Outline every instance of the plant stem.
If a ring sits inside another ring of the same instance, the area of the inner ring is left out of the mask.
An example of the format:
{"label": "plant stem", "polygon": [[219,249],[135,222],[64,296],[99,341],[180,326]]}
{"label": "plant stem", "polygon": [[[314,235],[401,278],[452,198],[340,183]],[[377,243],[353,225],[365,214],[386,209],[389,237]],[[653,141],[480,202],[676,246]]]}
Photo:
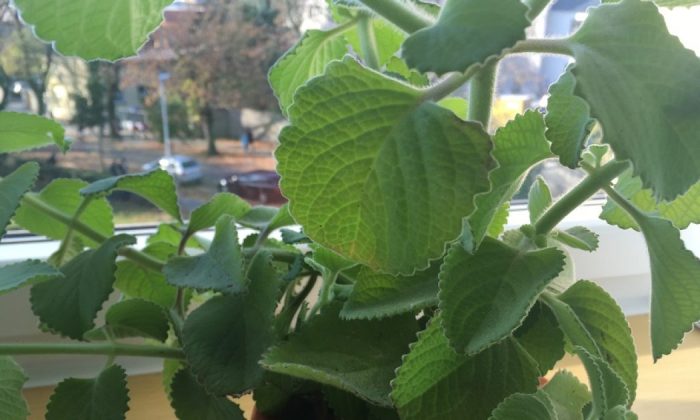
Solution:
{"label": "plant stem", "polygon": [[362,16],[358,22],[358,32],[360,40],[362,55],[367,65],[374,70],[380,70],[380,63],[375,33],[371,21],[371,17],[367,16]]}
{"label": "plant stem", "polygon": [[532,21],[537,18],[550,2],[552,0],[524,0],[523,3],[530,9],[527,14],[528,20]]}
{"label": "plant stem", "polygon": [[559,200],[536,222],[534,227],[536,234],[547,234],[553,229],[570,213],[593,195],[599,190],[604,187],[628,168],[629,162],[611,161],[596,170]]}
{"label": "plant stem", "polygon": [[433,21],[413,8],[409,8],[406,4],[399,0],[359,0],[364,4],[378,14],[402,30],[410,34],[424,28],[432,25]]}
{"label": "plant stem", "polygon": [[6,344],[0,344],[0,355],[35,355],[58,354],[87,355],[100,355],[120,357],[122,356],[145,357],[152,357],[170,359],[184,359],[184,355],[181,349],[163,345],[143,345],[108,343],[10,343]]}
{"label": "plant stem", "polygon": [[612,187],[608,183],[602,187],[610,199],[613,201],[626,212],[636,221],[642,220],[645,216],[643,212],[626,198],[621,195]]}
{"label": "plant stem", "polygon": [[446,97],[469,81],[482,67],[476,65],[471,67],[464,73],[455,73],[450,75],[439,82],[423,90],[422,98],[426,101],[430,100],[437,101]]}
{"label": "plant stem", "polygon": [[555,54],[572,56],[574,55],[569,40],[565,38],[559,38],[555,39],[529,39],[520,41],[507,51],[507,54],[530,53],[538,53]]}
{"label": "plant stem", "polygon": [[469,120],[481,122],[485,129],[488,130],[490,120],[494,89],[498,64],[499,61],[494,59],[484,65],[472,79],[470,87],[469,98],[469,107],[468,118]]}

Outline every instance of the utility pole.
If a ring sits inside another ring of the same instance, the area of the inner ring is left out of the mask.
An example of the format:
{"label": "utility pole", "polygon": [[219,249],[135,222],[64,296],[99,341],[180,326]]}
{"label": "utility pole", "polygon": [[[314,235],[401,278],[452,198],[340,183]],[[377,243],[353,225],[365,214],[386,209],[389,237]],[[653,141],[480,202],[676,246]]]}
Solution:
{"label": "utility pole", "polygon": [[164,156],[170,157],[172,153],[170,137],[169,126],[168,110],[167,105],[167,98],[165,86],[164,82],[170,78],[170,74],[162,70],[159,74],[159,90],[161,110],[163,129],[164,152]]}

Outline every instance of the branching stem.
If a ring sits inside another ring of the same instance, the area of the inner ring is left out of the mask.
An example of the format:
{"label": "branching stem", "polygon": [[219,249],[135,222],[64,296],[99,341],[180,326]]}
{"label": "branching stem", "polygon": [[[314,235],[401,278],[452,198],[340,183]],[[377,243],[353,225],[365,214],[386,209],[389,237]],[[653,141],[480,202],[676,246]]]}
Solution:
{"label": "branching stem", "polygon": [[528,39],[520,41],[507,51],[507,54],[530,53],[536,53],[555,54],[571,56],[574,54],[571,48],[571,44],[569,40],[565,38],[546,38],[542,39]]}
{"label": "branching stem", "polygon": [[481,122],[484,128],[488,130],[490,120],[496,76],[498,64],[499,60],[493,59],[486,63],[485,66],[478,71],[471,81],[469,96],[469,107],[468,118],[469,120]]}

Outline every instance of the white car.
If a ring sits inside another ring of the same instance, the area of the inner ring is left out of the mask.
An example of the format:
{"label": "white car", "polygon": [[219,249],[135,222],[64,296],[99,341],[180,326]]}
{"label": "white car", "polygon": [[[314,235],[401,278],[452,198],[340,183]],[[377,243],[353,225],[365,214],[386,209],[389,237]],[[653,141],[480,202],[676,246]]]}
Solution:
{"label": "white car", "polygon": [[197,161],[190,157],[181,155],[174,155],[172,156],[164,156],[158,160],[147,163],[141,168],[145,171],[150,171],[159,168],[164,170],[171,174],[179,183],[192,183],[200,181],[202,178],[202,173],[201,166]]}

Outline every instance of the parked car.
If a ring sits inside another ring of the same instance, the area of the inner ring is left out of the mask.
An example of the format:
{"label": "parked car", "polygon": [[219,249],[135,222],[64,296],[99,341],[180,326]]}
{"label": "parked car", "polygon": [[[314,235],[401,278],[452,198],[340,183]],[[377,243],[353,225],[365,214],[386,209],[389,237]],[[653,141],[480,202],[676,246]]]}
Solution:
{"label": "parked car", "polygon": [[266,204],[279,205],[284,204],[287,200],[281,193],[279,186],[279,176],[275,171],[259,170],[235,174],[220,181],[220,190],[233,193],[255,204]]}
{"label": "parked car", "polygon": [[190,157],[181,155],[174,155],[172,156],[165,156],[155,161],[150,162],[142,166],[143,171],[150,171],[159,168],[165,170],[173,176],[179,183],[191,183],[200,181],[202,178],[202,172],[201,165],[194,159]]}

